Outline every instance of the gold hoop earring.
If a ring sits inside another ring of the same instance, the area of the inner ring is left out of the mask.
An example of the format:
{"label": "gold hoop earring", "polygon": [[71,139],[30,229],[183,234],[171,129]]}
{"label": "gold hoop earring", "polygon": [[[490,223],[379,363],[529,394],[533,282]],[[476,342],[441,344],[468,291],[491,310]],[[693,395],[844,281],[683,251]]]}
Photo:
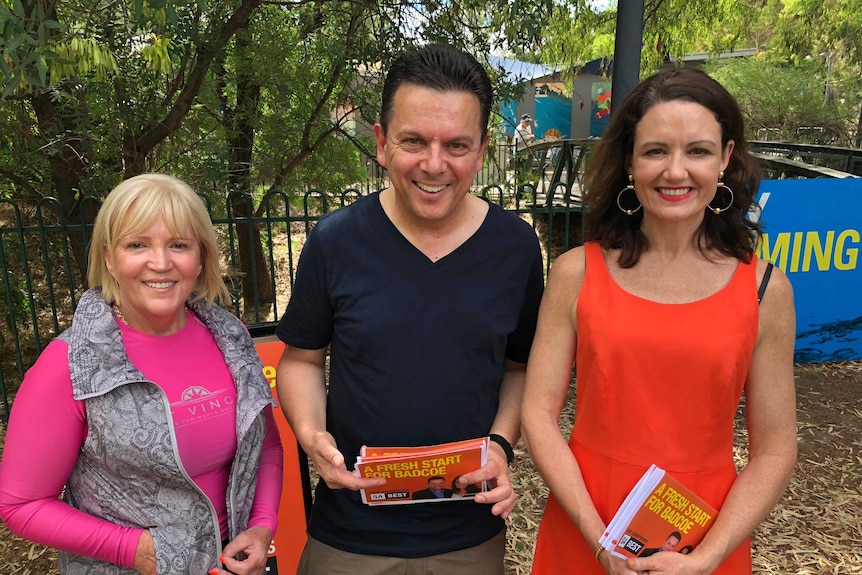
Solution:
{"label": "gold hoop earring", "polygon": [[723,183],[724,172],[722,170],[719,174],[717,185],[716,194],[717,196],[718,189],[724,188],[730,195],[730,199],[728,203],[725,207],[721,208],[712,207],[709,203],[707,207],[713,212],[713,213],[717,215],[729,209],[733,205],[734,199],[734,193],[730,187]]}
{"label": "gold hoop earring", "polygon": [[622,207],[621,202],[621,198],[624,193],[628,191],[634,192],[635,188],[633,184],[633,177],[630,173],[628,176],[628,185],[624,189],[620,191],[616,199],[616,202],[619,209],[628,216],[631,216],[642,208],[642,204],[638,202],[638,206],[634,209],[626,209]]}

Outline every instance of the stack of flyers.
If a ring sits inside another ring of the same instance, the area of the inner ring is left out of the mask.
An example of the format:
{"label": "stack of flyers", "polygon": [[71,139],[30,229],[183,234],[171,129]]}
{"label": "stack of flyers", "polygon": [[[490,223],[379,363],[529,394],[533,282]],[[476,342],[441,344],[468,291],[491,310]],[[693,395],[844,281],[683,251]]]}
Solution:
{"label": "stack of flyers", "polygon": [[488,436],[445,444],[417,447],[373,447],[363,446],[356,460],[354,474],[363,478],[383,477],[387,483],[378,487],[360,490],[362,501],[369,505],[385,505],[456,501],[466,498],[471,498],[477,493],[488,489],[485,483],[465,485],[460,476],[474,471],[486,464],[489,441]]}

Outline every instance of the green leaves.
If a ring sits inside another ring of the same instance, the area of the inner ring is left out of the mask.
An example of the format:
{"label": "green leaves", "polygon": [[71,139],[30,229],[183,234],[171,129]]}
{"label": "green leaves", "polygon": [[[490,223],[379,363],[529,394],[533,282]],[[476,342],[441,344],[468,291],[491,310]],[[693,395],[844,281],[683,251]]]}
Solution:
{"label": "green leaves", "polygon": [[171,68],[171,58],[170,54],[171,46],[171,41],[166,38],[158,37],[154,33],[150,44],[141,50],[141,55],[146,62],[149,69],[154,71],[163,75],[169,75]]}
{"label": "green leaves", "polygon": [[706,70],[735,96],[746,119],[750,139],[778,139],[789,141],[797,141],[797,129],[801,126],[818,126],[821,122],[823,95],[823,87],[816,73],[816,65],[809,62],[799,66],[768,62],[765,58],[747,58],[724,62],[714,62]]}
{"label": "green leaves", "polygon": [[22,86],[43,85],[47,77],[47,69],[46,58],[50,57],[46,49],[49,31],[59,29],[59,23],[45,18],[42,6],[37,5],[31,9],[31,14],[28,14],[21,0],[0,3],[0,48],[2,52],[0,59],[0,67],[3,73],[3,88],[0,98],[8,97]]}
{"label": "green leaves", "polygon": [[[49,58],[47,68],[50,72],[49,85],[55,86],[68,79],[93,74],[94,79],[99,82],[105,81],[110,75],[118,72],[117,62],[113,54],[108,50],[97,43],[95,39],[89,38],[84,39],[75,37],[70,40],[57,43],[50,46]],[[43,77],[40,87],[47,85]]]}
{"label": "green leaves", "polygon": [[112,74],[117,72],[117,63],[111,51],[98,43],[95,39],[77,37],[63,38],[61,23],[46,15],[41,4],[25,5],[19,0],[14,0],[11,11],[8,4],[0,4],[0,44],[4,49],[4,55],[0,62],[3,78],[1,98],[6,98],[18,92],[55,86],[65,80],[92,74],[97,81],[103,81]]}

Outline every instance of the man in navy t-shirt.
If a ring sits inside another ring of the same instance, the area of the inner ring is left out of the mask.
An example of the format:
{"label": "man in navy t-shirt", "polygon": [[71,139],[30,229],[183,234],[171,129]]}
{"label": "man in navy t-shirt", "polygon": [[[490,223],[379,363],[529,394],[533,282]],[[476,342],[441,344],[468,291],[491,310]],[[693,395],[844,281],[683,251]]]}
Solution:
{"label": "man in navy t-shirt", "polygon": [[[492,91],[487,73],[474,58],[451,47],[435,44],[405,52],[393,63],[385,79],[380,123],[374,126],[379,163],[388,170],[391,186],[321,218],[303,248],[290,301],[275,333],[287,344],[276,375],[280,402],[296,436],[321,475],[308,528],[309,538],[297,572],[303,575],[370,575],[413,572],[502,575],[506,517],[512,512],[515,496],[508,474],[513,445],[520,436],[520,407],[526,367],[543,287],[542,258],[535,233],[527,223],[469,192],[487,147]],[[468,484],[487,481],[496,487],[470,498],[431,503],[372,507],[362,503],[358,490],[384,484],[384,479],[356,477],[351,470],[361,446],[424,446],[485,436],[492,438],[486,465],[463,476]]]}

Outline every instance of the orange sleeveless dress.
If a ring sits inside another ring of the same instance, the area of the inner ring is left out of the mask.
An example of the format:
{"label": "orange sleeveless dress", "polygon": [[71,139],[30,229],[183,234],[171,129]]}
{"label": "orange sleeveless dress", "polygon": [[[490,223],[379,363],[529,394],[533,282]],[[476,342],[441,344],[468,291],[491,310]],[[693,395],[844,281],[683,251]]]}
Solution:
{"label": "orange sleeveless dress", "polygon": [[[607,525],[643,472],[653,463],[663,468],[719,510],[736,476],[732,453],[735,415],[747,374],[758,330],[758,311],[755,258],[748,264],[740,262],[730,282],[718,292],[702,300],[684,304],[662,304],[639,298],[621,289],[611,277],[597,243],[586,243],[586,274],[577,305],[577,411],[570,445],[597,511]],[[539,531],[532,575],[604,575],[604,570],[593,557],[598,541],[586,541],[551,493]],[[728,557],[714,573],[734,575],[751,574],[750,545],[748,539]]]}

